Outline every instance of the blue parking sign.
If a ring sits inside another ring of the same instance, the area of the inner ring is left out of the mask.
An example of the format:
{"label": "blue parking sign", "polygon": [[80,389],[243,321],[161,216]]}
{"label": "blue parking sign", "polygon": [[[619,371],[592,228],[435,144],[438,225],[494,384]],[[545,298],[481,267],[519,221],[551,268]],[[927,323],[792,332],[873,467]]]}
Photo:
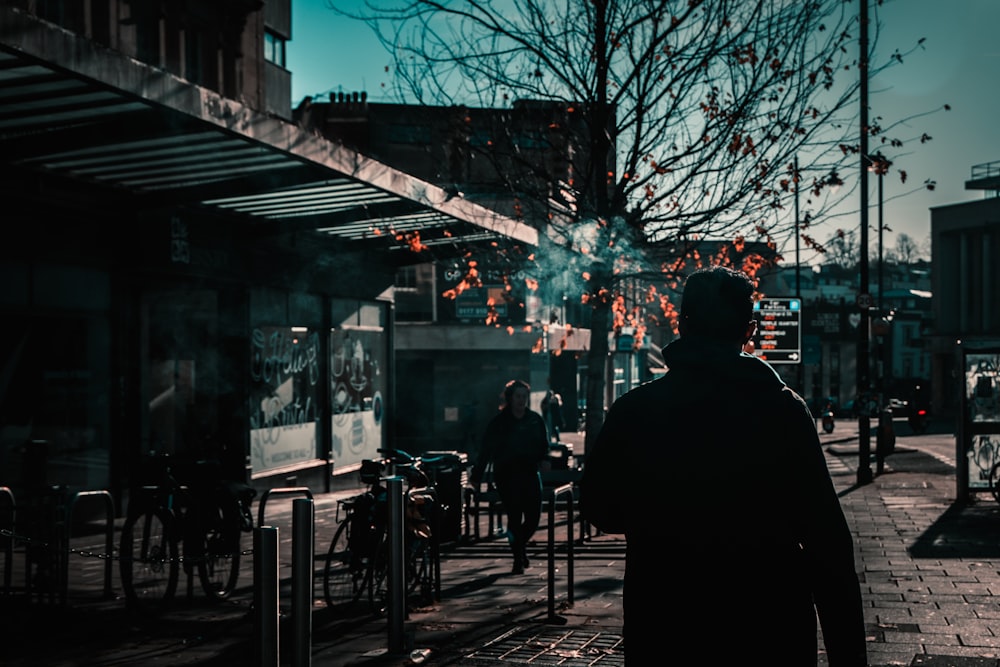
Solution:
{"label": "blue parking sign", "polygon": [[802,363],[801,324],[802,301],[798,298],[763,298],[754,304],[754,316],[758,324],[754,341],[755,345],[754,354],[769,363],[784,363],[795,364]]}

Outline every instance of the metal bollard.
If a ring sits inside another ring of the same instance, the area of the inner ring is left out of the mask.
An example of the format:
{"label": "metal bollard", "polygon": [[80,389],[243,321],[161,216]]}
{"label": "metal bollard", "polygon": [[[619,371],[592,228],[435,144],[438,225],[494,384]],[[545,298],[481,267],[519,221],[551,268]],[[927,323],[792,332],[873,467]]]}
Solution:
{"label": "metal bollard", "polygon": [[895,437],[893,421],[893,414],[891,408],[884,408],[879,412],[876,443],[876,471],[879,475],[884,472],[884,464],[885,458],[893,453],[895,449]]}
{"label": "metal bollard", "polygon": [[257,645],[258,667],[279,667],[279,594],[278,561],[278,527],[256,527],[254,531],[254,614]]}
{"label": "metal bollard", "polygon": [[295,499],[293,503],[292,546],[292,586],[291,617],[293,646],[291,651],[293,667],[308,667],[311,663],[311,634],[313,579],[312,566],[314,558],[314,502],[310,499]]}
{"label": "metal bollard", "polygon": [[403,478],[399,476],[386,478],[388,501],[387,545],[389,553],[388,563],[389,569],[387,574],[388,580],[389,604],[387,612],[388,622],[388,651],[393,654],[403,653],[405,649],[404,624],[405,610],[404,545],[404,501]]}

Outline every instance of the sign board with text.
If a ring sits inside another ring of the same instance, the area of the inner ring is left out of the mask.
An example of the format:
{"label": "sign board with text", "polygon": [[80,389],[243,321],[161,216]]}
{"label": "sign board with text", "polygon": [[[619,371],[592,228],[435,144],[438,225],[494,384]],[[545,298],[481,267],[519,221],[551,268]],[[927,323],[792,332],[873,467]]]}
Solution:
{"label": "sign board with text", "polygon": [[505,287],[501,285],[486,285],[488,286],[468,288],[455,296],[455,313],[458,318],[466,320],[485,320],[493,309],[498,318],[504,319],[508,317],[508,312]]}
{"label": "sign board with text", "polygon": [[802,363],[801,324],[802,301],[798,298],[763,298],[754,304],[754,316],[758,324],[756,335],[754,339],[755,347],[754,354],[764,360],[773,364],[790,363],[794,364]]}

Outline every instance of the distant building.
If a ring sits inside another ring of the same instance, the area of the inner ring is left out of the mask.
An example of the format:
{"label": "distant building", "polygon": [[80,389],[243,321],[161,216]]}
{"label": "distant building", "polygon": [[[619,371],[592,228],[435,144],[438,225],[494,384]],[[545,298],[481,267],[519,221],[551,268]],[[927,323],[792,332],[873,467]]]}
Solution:
{"label": "distant building", "polygon": [[939,414],[954,414],[959,407],[959,370],[956,366],[956,341],[1000,343],[1000,161],[972,166],[970,179],[965,184],[966,189],[983,191],[984,199],[931,208],[932,270],[934,327],[929,340],[932,356],[933,389],[932,409]]}
{"label": "distant building", "polygon": [[[795,266],[780,265],[765,284],[765,295],[773,297],[799,296],[802,300],[802,364],[782,364],[776,368],[784,379],[813,405],[822,404],[827,397],[833,397],[839,405],[845,406],[856,399],[857,389],[856,369],[859,338],[860,310],[856,304],[859,277],[857,270],[831,264],[804,266],[798,272]],[[889,332],[881,338],[873,333],[870,347],[873,390],[885,398],[907,398],[916,384],[930,382],[930,353],[925,342],[933,321],[928,263],[920,261],[913,264],[886,263],[883,273],[884,297],[880,297],[878,284],[870,286],[876,301],[870,313],[873,323],[884,317]]]}

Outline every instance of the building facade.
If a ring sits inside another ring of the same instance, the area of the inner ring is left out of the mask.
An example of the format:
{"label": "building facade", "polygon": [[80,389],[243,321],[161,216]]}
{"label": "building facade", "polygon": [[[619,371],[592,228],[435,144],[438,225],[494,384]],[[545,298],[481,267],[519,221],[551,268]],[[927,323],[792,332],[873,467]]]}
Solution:
{"label": "building facade", "polygon": [[4,0],[0,2],[0,60],[5,72],[0,108],[0,167],[7,239],[0,249],[5,352],[0,372],[0,484],[20,492],[28,478],[74,491],[107,489],[120,504],[148,454],[221,459],[226,474],[262,489],[299,484],[322,491],[339,484],[394,437],[395,383],[393,286],[398,268],[423,262],[429,248],[436,256],[501,241],[531,246],[538,241],[534,230],[360,153],[305,131],[290,120],[289,73],[283,67],[284,41],[290,37],[290,1],[150,4],[116,0],[81,3],[43,3]]}
{"label": "building facade", "polygon": [[534,207],[571,179],[577,121],[564,105],[517,100],[510,109],[493,109],[369,103],[364,92],[337,95],[328,100],[304,99],[292,114],[301,126],[370,155],[408,173],[537,229],[541,238],[531,257],[489,252],[473,258],[477,277],[468,282],[469,258],[444,259],[401,269],[395,286],[396,320],[394,348],[398,366],[399,411],[396,431],[398,444],[416,451],[460,451],[474,458],[483,430],[500,405],[503,386],[509,379],[523,379],[532,386],[532,409],[539,410],[542,397],[550,387],[563,397],[566,428],[577,427],[590,339],[589,323],[579,297],[567,288],[538,279],[542,264],[567,266],[569,254],[545,242],[548,214]]}

